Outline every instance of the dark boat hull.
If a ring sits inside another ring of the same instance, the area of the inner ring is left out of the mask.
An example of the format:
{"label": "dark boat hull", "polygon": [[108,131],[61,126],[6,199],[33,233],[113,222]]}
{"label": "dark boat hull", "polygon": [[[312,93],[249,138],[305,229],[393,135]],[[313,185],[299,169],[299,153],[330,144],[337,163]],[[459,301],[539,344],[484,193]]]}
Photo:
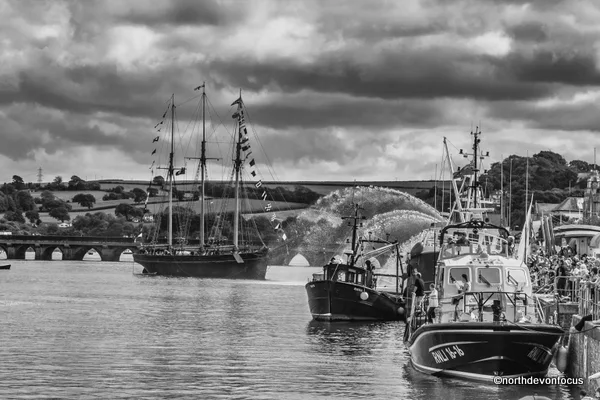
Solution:
{"label": "dark boat hull", "polygon": [[423,325],[414,332],[408,344],[413,366],[419,371],[433,375],[463,378],[491,382],[494,376],[516,377],[523,376],[542,376],[546,375],[559,339],[563,333],[562,329],[556,325],[509,324],[478,322],[444,323]]}
{"label": "dark boat hull", "polygon": [[267,252],[266,252],[242,253],[239,254],[244,262],[239,264],[232,254],[210,255],[167,255],[133,254],[134,261],[143,266],[146,273],[164,276],[210,278],[241,279],[265,280],[267,268]]}
{"label": "dark boat hull", "polygon": [[[402,303],[386,293],[350,283],[323,280],[309,282],[305,287],[307,292],[310,311],[314,320],[325,321],[361,321],[384,320],[404,320],[404,309]],[[363,301],[360,296],[364,291],[369,297]]]}
{"label": "dark boat hull", "polygon": [[10,270],[11,265],[9,264],[5,265],[0,265],[0,270]]}

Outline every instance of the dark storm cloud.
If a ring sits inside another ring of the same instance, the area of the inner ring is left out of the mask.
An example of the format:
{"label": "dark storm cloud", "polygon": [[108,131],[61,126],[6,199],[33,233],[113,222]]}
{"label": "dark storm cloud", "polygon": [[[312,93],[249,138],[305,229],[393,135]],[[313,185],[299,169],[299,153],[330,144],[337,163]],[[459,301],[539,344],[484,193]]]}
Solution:
{"label": "dark storm cloud", "polygon": [[286,92],[295,92],[305,89],[310,89],[317,92],[344,93],[355,96],[374,97],[385,99],[416,98],[426,99],[443,97],[472,98],[480,100],[534,99],[549,95],[552,91],[551,86],[537,82],[519,82],[511,78],[507,71],[500,69],[501,63],[489,56],[467,54],[440,50],[427,52],[387,53],[380,56],[376,63],[358,63],[345,54],[331,54],[322,56],[312,64],[300,64],[290,60],[272,59],[267,62],[260,62],[246,58],[232,59],[219,59],[211,62],[210,67],[230,84],[257,91],[273,88]]}
{"label": "dark storm cloud", "polygon": [[514,120],[520,120],[525,122],[526,126],[539,129],[567,131],[591,131],[596,132],[600,131],[600,113],[598,113],[597,102],[585,102],[581,103],[577,102],[570,103],[566,102],[558,102],[554,104],[544,106],[536,105],[520,102],[515,103],[511,102],[503,102],[494,105],[490,111],[490,116],[497,119]]}
{"label": "dark storm cloud", "polygon": [[[97,149],[102,148],[119,149],[133,156],[147,159],[153,146],[151,140],[150,129],[143,126],[140,121],[105,115],[84,116],[71,113],[58,112],[54,110],[31,104],[19,104],[9,107],[0,118],[0,140],[3,145],[0,148],[0,153],[14,160],[33,158],[32,149],[42,149],[49,154],[79,146],[91,146]],[[126,134],[116,133],[109,133],[100,126],[113,124],[127,130]]]}
{"label": "dark storm cloud", "polygon": [[446,115],[443,105],[433,102],[416,100],[412,101],[386,101],[378,99],[353,99],[349,97],[327,101],[311,102],[311,97],[316,98],[316,93],[305,93],[295,98],[291,96],[276,96],[267,103],[257,104],[250,104],[250,111],[249,115],[253,121],[259,125],[279,129],[286,129],[291,127],[311,129],[326,127],[359,128],[369,132],[383,128],[416,126],[423,127],[434,127],[452,122],[451,117]]}
{"label": "dark storm cloud", "polygon": [[523,82],[547,82],[560,83],[572,85],[596,85],[600,84],[600,74],[596,60],[594,55],[590,54],[580,53],[577,49],[569,50],[564,50],[556,52],[546,50],[536,51],[530,56],[518,53],[510,55],[507,60],[507,64],[517,79]]}
{"label": "dark storm cloud", "polygon": [[509,26],[506,29],[507,34],[516,41],[521,42],[545,42],[548,38],[547,29],[545,24],[539,22],[533,21],[521,23],[515,25]]}
{"label": "dark storm cloud", "polygon": [[127,22],[151,26],[170,25],[220,25],[232,20],[232,14],[229,8],[224,3],[213,0],[181,0],[171,1],[137,0],[129,5],[134,7],[124,7],[124,11],[119,13],[117,19],[123,22]]}
{"label": "dark storm cloud", "polygon": [[115,64],[77,65],[66,67],[57,65],[53,60],[43,58],[35,65],[18,73],[18,85],[0,85],[0,104],[32,103],[71,112],[87,114],[99,111],[112,112],[124,115],[157,118],[162,111],[159,105],[167,100],[166,93],[178,91],[180,93],[191,92],[192,82],[185,87],[186,82],[179,80],[186,73],[182,71],[165,74],[165,70],[148,72],[140,71],[127,72],[120,70]]}

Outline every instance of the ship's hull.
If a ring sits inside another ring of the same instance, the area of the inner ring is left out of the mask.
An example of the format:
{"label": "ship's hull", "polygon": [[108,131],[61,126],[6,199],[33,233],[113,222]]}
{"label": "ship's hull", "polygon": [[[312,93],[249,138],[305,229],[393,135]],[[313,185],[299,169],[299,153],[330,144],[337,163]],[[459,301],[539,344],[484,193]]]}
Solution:
{"label": "ship's hull", "polygon": [[417,370],[428,374],[469,379],[488,382],[493,382],[493,376],[515,377],[524,376],[542,376],[546,375],[559,339],[563,333],[562,329],[556,325],[516,324],[476,322],[458,323],[425,324],[415,331],[408,343],[412,364]]}
{"label": "ship's hull", "polygon": [[[363,321],[386,320],[404,320],[404,304],[392,296],[382,292],[351,283],[322,280],[309,282],[305,287],[307,292],[310,311],[314,320],[325,321]],[[365,299],[360,298],[363,291],[367,295],[362,295]]]}
{"label": "ship's hull", "polygon": [[134,261],[143,266],[146,273],[165,276],[186,277],[209,278],[242,279],[264,280],[266,275],[267,267],[267,251],[262,252],[242,253],[239,254],[244,263],[238,263],[233,254],[207,255],[201,255],[135,254],[133,255]]}

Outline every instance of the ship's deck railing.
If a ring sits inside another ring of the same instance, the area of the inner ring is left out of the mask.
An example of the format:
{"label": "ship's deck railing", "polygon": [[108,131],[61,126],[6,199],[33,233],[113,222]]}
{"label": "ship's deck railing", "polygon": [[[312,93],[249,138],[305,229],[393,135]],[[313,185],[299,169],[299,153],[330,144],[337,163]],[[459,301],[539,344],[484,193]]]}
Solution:
{"label": "ship's deck railing", "polygon": [[[500,322],[508,320],[513,322],[526,321],[545,321],[544,313],[538,299],[520,291],[513,292],[491,291],[487,292],[477,291],[475,292],[465,292],[453,297],[453,303],[455,306],[451,320],[457,322],[461,322],[476,321],[483,322],[485,315],[491,316],[493,322]],[[509,308],[512,313],[507,315]],[[531,307],[533,307],[533,316],[531,313]]]}
{"label": "ship's deck railing", "polygon": [[588,281],[581,281],[579,287],[580,291],[579,296],[579,314],[583,316],[592,315],[592,320],[596,320],[600,319],[600,287],[597,283],[593,283]]}
{"label": "ship's deck railing", "polygon": [[581,295],[582,287],[582,282],[585,282],[584,278],[576,276],[558,276],[554,278],[553,285],[553,292],[556,293],[563,302],[572,302],[577,303]]}

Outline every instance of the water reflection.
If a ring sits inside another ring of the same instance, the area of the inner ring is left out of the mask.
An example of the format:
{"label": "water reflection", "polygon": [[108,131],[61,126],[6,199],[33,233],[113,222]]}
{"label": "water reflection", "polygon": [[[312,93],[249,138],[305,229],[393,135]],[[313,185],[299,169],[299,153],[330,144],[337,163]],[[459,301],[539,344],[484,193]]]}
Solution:
{"label": "water reflection", "polygon": [[396,322],[333,322],[317,321],[311,320],[307,325],[306,330],[309,341],[313,346],[313,351],[321,353],[328,353],[334,355],[342,354],[349,356],[358,356],[371,355],[373,350],[380,346],[381,339],[393,337],[397,331],[403,329],[401,325]]}

